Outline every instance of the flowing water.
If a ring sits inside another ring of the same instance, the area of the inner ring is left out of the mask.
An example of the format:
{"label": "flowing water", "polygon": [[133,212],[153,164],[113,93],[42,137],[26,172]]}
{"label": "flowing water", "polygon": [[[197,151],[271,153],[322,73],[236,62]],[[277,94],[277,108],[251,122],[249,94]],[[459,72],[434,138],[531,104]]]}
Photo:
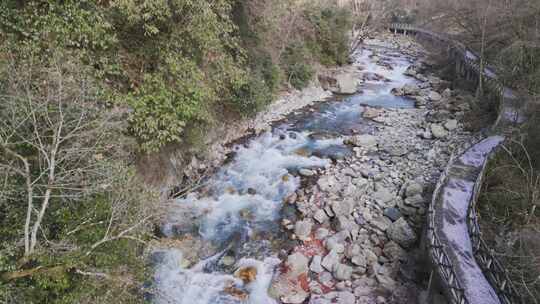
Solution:
{"label": "flowing water", "polygon": [[[234,158],[209,179],[206,188],[176,201],[169,211],[167,224],[162,228],[166,236],[182,239],[187,235],[200,241],[195,245],[180,249],[160,249],[155,252],[155,266],[153,302],[158,304],[255,303],[259,304],[276,303],[267,293],[275,268],[279,263],[277,252],[287,237],[280,227],[280,219],[283,212],[283,201],[301,186],[301,179],[296,173],[303,168],[313,169],[329,165],[336,154],[345,155],[350,152],[343,142],[342,136],[366,131],[366,124],[361,117],[363,105],[387,107],[414,107],[414,101],[392,95],[390,90],[415,81],[403,74],[412,61],[409,57],[393,50],[378,48],[364,48],[355,55],[355,66],[362,70],[363,79],[360,93],[347,97],[336,97],[294,114],[290,115],[288,119],[275,125],[272,131],[260,135],[241,145],[236,146]],[[256,279],[248,285],[233,275],[234,270],[243,267],[256,268]],[[376,59],[390,65],[392,70],[375,63]],[[195,257],[197,261],[187,261],[186,256]]]}

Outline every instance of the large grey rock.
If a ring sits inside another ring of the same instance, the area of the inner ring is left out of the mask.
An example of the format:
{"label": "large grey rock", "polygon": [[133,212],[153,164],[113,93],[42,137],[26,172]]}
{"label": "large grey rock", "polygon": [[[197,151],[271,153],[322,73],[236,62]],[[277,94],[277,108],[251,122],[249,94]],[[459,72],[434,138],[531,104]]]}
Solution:
{"label": "large grey rock", "polygon": [[304,303],[304,302],[310,294],[301,289],[294,289],[289,293],[280,297],[281,301],[286,304],[299,304]]}
{"label": "large grey rock", "polygon": [[414,231],[407,222],[404,218],[399,218],[396,222],[392,223],[386,231],[389,238],[405,248],[412,246],[416,241],[417,237]]}
{"label": "large grey rock", "polygon": [[308,240],[310,237],[313,224],[310,220],[301,220],[303,221],[298,221],[296,222],[294,231],[297,237],[301,240]]}
{"label": "large grey rock", "polygon": [[378,141],[376,137],[372,135],[366,134],[361,134],[363,135],[358,135],[350,137],[350,138],[345,141],[347,144],[352,145],[358,147],[362,147],[370,149],[375,149],[377,145]]}
{"label": "large grey rock", "polygon": [[343,73],[336,76],[337,88],[332,92],[339,94],[352,94],[356,93],[358,88],[357,89],[358,84],[356,75],[353,75],[355,74],[348,72],[350,73]]}

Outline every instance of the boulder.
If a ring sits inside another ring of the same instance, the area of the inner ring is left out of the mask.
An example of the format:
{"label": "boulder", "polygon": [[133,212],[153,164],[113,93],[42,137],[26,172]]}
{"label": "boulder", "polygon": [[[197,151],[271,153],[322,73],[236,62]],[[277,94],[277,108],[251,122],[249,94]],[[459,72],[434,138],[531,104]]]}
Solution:
{"label": "boulder", "polygon": [[340,94],[346,94],[348,95],[353,94],[357,92],[357,87],[358,85],[356,77],[353,73],[344,73],[336,76],[337,88],[333,90],[333,93]]}
{"label": "boulder", "polygon": [[354,146],[359,147],[370,148],[372,149],[377,147],[378,141],[376,137],[372,135],[366,134],[361,135],[353,136],[346,140],[345,143]]}

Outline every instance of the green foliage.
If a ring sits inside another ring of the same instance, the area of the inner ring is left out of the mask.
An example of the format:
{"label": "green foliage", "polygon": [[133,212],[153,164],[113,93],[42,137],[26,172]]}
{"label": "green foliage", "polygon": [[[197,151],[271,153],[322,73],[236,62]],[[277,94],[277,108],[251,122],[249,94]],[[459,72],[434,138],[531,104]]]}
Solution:
{"label": "green foliage", "polygon": [[307,18],[314,27],[316,32],[313,38],[308,44],[314,54],[322,64],[330,66],[335,65],[343,65],[347,63],[349,52],[349,48],[348,44],[349,40],[348,36],[349,32],[352,27],[352,16],[348,10],[334,7],[328,7],[322,9],[307,11]]}
{"label": "green foliage", "polygon": [[288,82],[295,88],[300,89],[307,87],[310,81],[313,77],[315,72],[310,63],[311,61],[311,55],[306,47],[302,44],[294,44],[287,47],[283,56],[284,66],[285,71],[288,78]]}
{"label": "green foliage", "polygon": [[204,86],[202,74],[194,63],[179,57],[177,60],[169,60],[169,71],[165,75],[151,74],[146,75],[140,88],[127,95],[127,102],[133,109],[133,113],[130,118],[131,128],[141,141],[142,148],[146,151],[158,151],[164,144],[175,142],[181,142],[183,131],[187,124],[191,122],[205,120],[206,114],[205,103],[210,103],[213,99],[211,89]]}

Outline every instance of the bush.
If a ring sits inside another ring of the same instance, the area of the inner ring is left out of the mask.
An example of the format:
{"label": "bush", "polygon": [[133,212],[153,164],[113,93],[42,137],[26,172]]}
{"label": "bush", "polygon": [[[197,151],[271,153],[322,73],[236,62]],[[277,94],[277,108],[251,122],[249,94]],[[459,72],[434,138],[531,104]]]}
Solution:
{"label": "bush", "polygon": [[315,72],[311,65],[311,56],[308,49],[302,44],[297,43],[287,47],[283,56],[283,63],[284,67],[287,77],[288,82],[295,88],[300,89],[307,87],[309,83],[313,77]]}
{"label": "bush", "polygon": [[169,71],[158,74],[147,74],[144,78],[143,84],[134,92],[127,95],[127,103],[134,109],[130,118],[131,128],[140,140],[142,149],[147,152],[157,151],[168,143],[181,142],[184,129],[187,125],[195,121],[204,121],[207,117],[208,113],[206,108],[213,98],[213,94],[210,88],[206,87],[203,82],[203,75],[194,63],[179,57],[176,62],[170,62]]}
{"label": "bush", "polygon": [[349,11],[335,7],[325,8],[307,12],[308,19],[314,27],[316,33],[308,43],[313,53],[321,63],[328,66],[337,65],[342,65],[347,63],[349,54],[349,32],[352,27],[352,17]]}

